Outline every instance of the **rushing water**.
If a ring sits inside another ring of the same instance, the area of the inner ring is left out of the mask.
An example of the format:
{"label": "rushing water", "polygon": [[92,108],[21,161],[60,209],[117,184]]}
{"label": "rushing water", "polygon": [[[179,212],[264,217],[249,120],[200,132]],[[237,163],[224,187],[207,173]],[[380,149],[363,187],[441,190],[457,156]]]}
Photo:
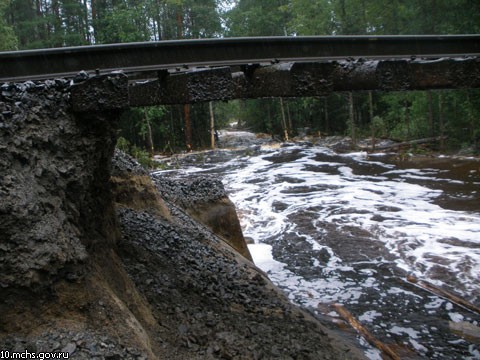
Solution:
{"label": "rushing water", "polygon": [[[407,281],[409,274],[456,294],[479,307],[480,300],[480,161],[447,158],[407,161],[384,155],[369,156],[365,153],[338,154],[324,147],[307,144],[293,144],[285,147],[265,146],[244,152],[224,150],[210,153],[182,168],[182,173],[210,173],[221,177],[237,209],[245,236],[255,241],[249,247],[256,263],[296,303],[309,309],[321,320],[340,324],[339,316],[330,305],[334,303],[342,304],[379,340],[390,345],[405,359],[480,359],[479,333],[480,315],[462,308]],[[380,359],[380,352],[359,339],[369,359]]]}

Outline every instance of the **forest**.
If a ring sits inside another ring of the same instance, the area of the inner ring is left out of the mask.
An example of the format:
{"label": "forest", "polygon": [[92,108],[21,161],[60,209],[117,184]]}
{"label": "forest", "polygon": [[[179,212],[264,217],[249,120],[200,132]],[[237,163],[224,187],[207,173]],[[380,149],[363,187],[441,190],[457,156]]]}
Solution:
{"label": "forest", "polygon": [[[472,34],[480,33],[480,1],[476,0],[328,0],[83,0],[0,0],[0,51],[98,44],[202,38],[264,36],[341,35]],[[427,137],[442,136],[446,138],[439,145],[441,151],[469,150],[479,152],[480,138],[480,91],[476,89],[449,90],[383,93],[379,92],[335,93],[323,98],[273,99],[241,100],[208,104],[165,106],[131,109],[122,116],[119,146],[138,155],[146,153],[180,151],[189,148],[206,148],[210,146],[210,111],[213,110],[217,129],[221,128],[232,122],[238,122],[245,128],[279,137],[294,136],[298,130],[307,128],[313,133],[325,135],[354,135],[359,138],[373,136],[404,141]]]}

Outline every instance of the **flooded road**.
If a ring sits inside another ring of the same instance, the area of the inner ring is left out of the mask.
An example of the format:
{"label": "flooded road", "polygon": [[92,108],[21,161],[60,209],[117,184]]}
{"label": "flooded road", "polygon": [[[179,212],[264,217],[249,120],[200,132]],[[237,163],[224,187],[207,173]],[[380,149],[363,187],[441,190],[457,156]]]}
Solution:
{"label": "flooded road", "polygon": [[[256,264],[266,272],[274,283],[284,290],[292,301],[308,309],[320,319],[333,324],[342,322],[331,304],[341,304],[379,340],[391,346],[404,359],[480,359],[479,335],[480,315],[425,290],[406,280],[409,275],[456,294],[478,307],[480,302],[480,162],[473,159],[462,160],[447,158],[404,160],[386,155],[369,156],[365,153],[338,154],[325,147],[304,143],[285,146],[259,145],[243,151],[217,150],[183,162],[177,175],[210,174],[221,177],[237,209],[245,236],[255,243],[249,246]],[[369,359],[381,359],[380,352],[358,337]]]}

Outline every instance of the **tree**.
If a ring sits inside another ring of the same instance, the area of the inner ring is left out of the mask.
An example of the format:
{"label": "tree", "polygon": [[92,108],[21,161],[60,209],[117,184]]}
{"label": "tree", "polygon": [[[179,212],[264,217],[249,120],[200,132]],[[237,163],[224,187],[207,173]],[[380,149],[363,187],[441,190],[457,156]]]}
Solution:
{"label": "tree", "polygon": [[183,21],[184,31],[184,38],[208,38],[220,36],[222,30],[220,22],[220,16],[218,6],[215,0],[185,0],[183,5],[184,13]]}
{"label": "tree", "polygon": [[93,23],[95,39],[95,43],[120,43],[127,42],[146,41],[150,40],[149,18],[145,11],[144,2],[132,0],[128,1],[97,1],[94,2],[93,15]]}
{"label": "tree", "polygon": [[8,4],[8,0],[0,0],[0,51],[16,50],[18,46],[18,40],[16,36],[12,27],[7,24],[5,17],[5,12]]}
{"label": "tree", "polygon": [[276,36],[287,35],[287,29],[290,19],[289,0],[265,0],[261,1],[255,0],[240,0],[233,9],[226,14],[227,36]]}
{"label": "tree", "polygon": [[291,0],[291,18],[289,22],[289,32],[298,35],[331,35],[334,31],[334,25],[331,16],[333,10],[332,1],[304,0]]}

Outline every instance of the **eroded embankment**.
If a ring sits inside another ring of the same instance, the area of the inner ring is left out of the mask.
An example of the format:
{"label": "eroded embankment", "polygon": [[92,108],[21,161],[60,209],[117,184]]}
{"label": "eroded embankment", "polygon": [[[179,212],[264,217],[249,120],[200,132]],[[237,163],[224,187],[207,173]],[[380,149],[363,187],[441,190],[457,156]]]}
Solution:
{"label": "eroded embankment", "polygon": [[[111,174],[118,111],[106,111],[75,115],[70,109],[71,83],[61,80],[42,83],[6,84],[1,86],[0,109],[0,271],[0,349],[12,352],[66,351],[75,359],[193,359],[218,358],[253,359],[265,358],[327,359],[362,358],[357,350],[328,332],[316,320],[292,305],[249,260],[234,249],[241,238],[229,239],[228,225],[238,225],[238,219],[232,217],[230,205],[219,182],[203,179],[178,184],[157,179],[157,185],[134,163],[117,152]],[[193,197],[195,188],[201,189],[198,201],[185,201]],[[215,221],[219,214],[226,214],[221,221]]]}

